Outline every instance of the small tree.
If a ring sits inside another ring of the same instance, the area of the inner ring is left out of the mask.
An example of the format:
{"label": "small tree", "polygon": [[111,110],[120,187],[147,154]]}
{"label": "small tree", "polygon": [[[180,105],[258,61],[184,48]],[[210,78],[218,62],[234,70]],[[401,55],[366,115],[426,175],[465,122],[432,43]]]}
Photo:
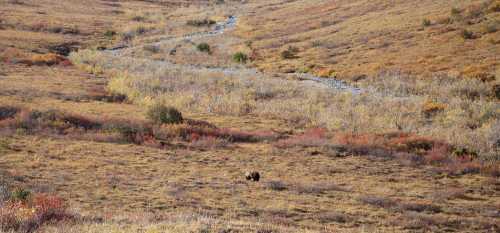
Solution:
{"label": "small tree", "polygon": [[175,108],[166,106],[162,104],[157,103],[152,106],[148,109],[147,114],[148,119],[158,124],[175,124],[182,123],[183,121],[182,113],[176,109]]}

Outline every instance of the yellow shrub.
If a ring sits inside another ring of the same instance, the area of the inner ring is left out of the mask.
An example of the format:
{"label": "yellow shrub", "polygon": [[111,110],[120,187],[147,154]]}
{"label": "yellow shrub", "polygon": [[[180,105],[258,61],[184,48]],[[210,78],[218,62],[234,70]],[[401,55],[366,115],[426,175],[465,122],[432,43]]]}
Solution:
{"label": "yellow shrub", "polygon": [[62,56],[53,53],[49,53],[47,54],[37,54],[32,56],[30,60],[31,61],[33,65],[54,65],[59,64],[68,60]]}
{"label": "yellow shrub", "polygon": [[337,72],[335,70],[327,68],[323,68],[325,69],[321,69],[317,71],[317,75],[320,77],[329,78],[336,78],[337,76]]}
{"label": "yellow shrub", "polygon": [[439,103],[431,101],[427,101],[422,107],[422,112],[427,115],[431,115],[436,113],[441,112],[445,110],[447,106],[446,104]]}

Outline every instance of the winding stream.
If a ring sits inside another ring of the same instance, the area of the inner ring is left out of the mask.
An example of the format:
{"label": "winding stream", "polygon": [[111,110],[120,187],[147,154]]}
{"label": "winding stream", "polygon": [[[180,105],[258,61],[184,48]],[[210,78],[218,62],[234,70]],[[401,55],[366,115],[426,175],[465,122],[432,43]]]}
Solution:
{"label": "winding stream", "polygon": [[[235,16],[229,16],[226,21],[216,23],[213,30],[209,31],[191,33],[179,37],[171,36],[164,36],[159,38],[157,42],[156,42],[147,45],[159,46],[165,43],[175,40],[189,40],[213,36],[222,34],[236,27],[238,18]],[[189,64],[188,65],[182,64],[178,64],[168,61],[164,61],[150,60],[159,66],[170,67],[179,69],[180,68],[192,70],[202,70],[214,72],[220,72],[227,75],[230,75],[243,72],[245,73],[262,74],[261,72],[253,68],[235,67],[209,67],[201,65]],[[359,88],[348,85],[346,82],[332,78],[323,78],[307,73],[295,73],[293,74],[283,74],[283,75],[296,77],[302,80],[312,81],[330,89],[350,92],[357,95],[363,91]],[[126,56],[125,52],[138,48],[142,48],[144,45],[134,46],[130,47],[126,46],[120,46],[106,50],[105,51],[114,56],[121,57]]]}

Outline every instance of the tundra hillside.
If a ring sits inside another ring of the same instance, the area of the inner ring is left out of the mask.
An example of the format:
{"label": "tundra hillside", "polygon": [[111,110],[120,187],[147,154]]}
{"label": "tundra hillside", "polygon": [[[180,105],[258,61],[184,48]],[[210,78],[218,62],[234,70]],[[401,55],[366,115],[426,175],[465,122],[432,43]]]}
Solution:
{"label": "tundra hillside", "polygon": [[0,232],[218,232],[286,233],[291,232],[496,232],[500,230],[500,150],[500,110],[499,43],[500,1],[459,1],[273,0],[268,1],[194,0],[122,0],[0,0]]}

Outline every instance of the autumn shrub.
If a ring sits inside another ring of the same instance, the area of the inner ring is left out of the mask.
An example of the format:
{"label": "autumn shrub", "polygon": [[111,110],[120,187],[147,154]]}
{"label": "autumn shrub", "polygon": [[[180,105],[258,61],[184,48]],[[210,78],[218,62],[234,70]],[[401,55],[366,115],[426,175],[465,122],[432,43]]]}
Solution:
{"label": "autumn shrub", "polygon": [[134,121],[118,119],[111,119],[103,122],[102,131],[108,133],[114,134],[115,133],[119,135],[122,141],[130,143],[141,144],[148,138],[152,136],[152,130],[151,126],[150,126],[145,123],[138,121]]}
{"label": "autumn shrub", "polygon": [[107,102],[114,103],[122,103],[127,101],[128,99],[127,95],[115,92],[110,92],[103,88],[95,88],[87,91],[88,93],[86,97],[91,100]]}
{"label": "autumn shrub", "polygon": [[201,150],[210,150],[222,148],[226,147],[229,143],[228,139],[213,137],[215,136],[200,136],[196,134],[192,134],[191,137],[191,141],[189,145],[190,148]]}
{"label": "autumn shrub", "polygon": [[[88,64],[93,67],[107,67],[111,70],[116,67],[128,67],[126,73],[118,73],[110,82],[110,89],[129,96],[130,100],[140,104],[149,105],[151,100],[161,101],[182,111],[201,112],[223,115],[240,116],[242,112],[242,105],[251,114],[261,118],[282,120],[288,127],[299,130],[319,126],[342,132],[350,132],[358,135],[390,132],[398,130],[445,141],[458,147],[465,147],[476,151],[482,159],[490,160],[495,157],[496,132],[495,127],[498,117],[495,110],[498,104],[493,99],[492,85],[481,80],[457,78],[448,74],[438,74],[434,77],[425,79],[399,73],[383,72],[372,79],[361,80],[356,84],[362,89],[371,90],[360,94],[353,94],[348,91],[342,92],[334,92],[326,88],[306,85],[299,81],[271,77],[261,73],[249,72],[237,72],[222,76],[219,70],[204,69],[187,70],[181,67],[166,68],[155,63],[139,59],[117,57],[93,51],[81,50],[72,56],[72,61],[78,64]],[[446,105],[447,107],[430,118],[421,113],[427,100]],[[360,140],[357,135],[353,140]]]}
{"label": "autumn shrub", "polygon": [[279,135],[271,131],[245,131],[233,129],[223,128],[222,129],[218,129],[214,132],[216,136],[220,137],[225,138],[232,142],[254,142],[269,141],[273,141],[279,138]]}
{"label": "autumn shrub", "polygon": [[275,146],[279,148],[300,147],[309,147],[322,146],[327,144],[326,134],[326,130],[323,128],[313,128],[306,130],[303,134],[295,135],[290,137],[279,141],[275,143]]}
{"label": "autumn shrub", "polygon": [[163,105],[163,104],[158,103],[149,107],[147,114],[148,119],[158,124],[178,124],[183,122],[183,120],[182,113],[176,109],[175,108]]}
{"label": "autumn shrub", "polygon": [[18,199],[14,198],[5,202],[4,204],[0,206],[0,230],[8,232],[14,231],[15,232],[33,232],[45,224],[49,224],[67,220],[75,219],[74,215],[69,213],[67,209],[67,205],[64,200],[56,196],[44,194],[35,194],[27,196],[22,199]]}
{"label": "autumn shrub", "polygon": [[427,101],[422,107],[422,112],[425,116],[425,117],[429,118],[436,115],[437,114],[443,112],[446,108],[447,106],[444,104],[431,101]]}
{"label": "autumn shrub", "polygon": [[41,223],[55,221],[61,221],[72,217],[67,211],[67,205],[63,199],[59,197],[51,195],[43,194],[36,194],[33,198],[31,205],[35,210],[37,221]]}
{"label": "autumn shrub", "polygon": [[48,53],[46,54],[36,54],[32,56],[28,59],[22,61],[22,63],[24,63],[28,65],[35,65],[42,66],[44,65],[49,66],[61,64],[64,65],[71,65],[71,62],[64,57],[60,55],[52,53]]}

